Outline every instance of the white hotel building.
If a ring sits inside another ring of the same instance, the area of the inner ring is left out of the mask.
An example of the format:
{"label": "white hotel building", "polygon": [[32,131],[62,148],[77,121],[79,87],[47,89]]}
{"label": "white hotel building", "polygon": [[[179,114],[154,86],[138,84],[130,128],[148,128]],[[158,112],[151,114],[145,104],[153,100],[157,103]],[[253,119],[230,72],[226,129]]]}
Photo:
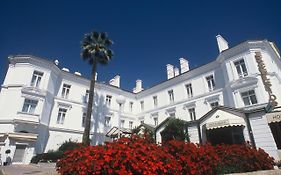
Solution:
{"label": "white hotel building", "polygon": [[[123,90],[120,86],[120,76],[116,76],[108,83],[96,83],[95,91],[93,119],[91,133],[92,144],[100,144],[109,139],[106,134],[112,134],[115,128],[131,129],[142,124],[154,127],[157,142],[161,142],[161,133],[170,117],[175,117],[186,121],[191,142],[203,143],[207,141],[214,143],[240,143],[248,140],[254,145],[263,149],[276,159],[279,159],[279,149],[281,149],[281,116],[277,108],[270,110],[268,104],[270,95],[272,104],[281,104],[281,62],[279,53],[277,48],[273,43],[266,40],[254,41],[246,41],[230,49],[225,39],[218,34],[217,41],[220,53],[213,61],[200,67],[190,70],[187,60],[180,58],[180,70],[172,65],[167,64],[167,80],[147,89],[142,89],[142,80],[137,80],[133,92]],[[79,72],[72,73],[66,68],[62,68],[58,63],[29,55],[9,56],[9,65],[5,79],[1,87],[0,98],[0,153],[2,162],[6,162],[6,157],[10,157],[13,163],[29,163],[32,157],[37,154],[57,149],[64,141],[71,140],[81,141],[84,129],[83,124],[87,104],[87,95],[90,81],[82,76]],[[7,150],[11,151],[7,155]]]}

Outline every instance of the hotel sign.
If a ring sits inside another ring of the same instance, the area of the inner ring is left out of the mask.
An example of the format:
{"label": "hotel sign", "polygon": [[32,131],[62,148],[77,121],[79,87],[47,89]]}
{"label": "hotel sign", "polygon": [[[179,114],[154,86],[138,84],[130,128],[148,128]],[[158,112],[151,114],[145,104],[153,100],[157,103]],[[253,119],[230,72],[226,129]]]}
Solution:
{"label": "hotel sign", "polygon": [[261,52],[255,52],[255,58],[258,65],[258,69],[261,75],[261,78],[264,85],[265,90],[268,92],[269,96],[269,102],[272,106],[273,108],[277,106],[278,104],[276,100],[276,96],[273,93],[271,87],[272,85],[269,78],[267,78],[267,70],[265,66],[264,61],[263,62]]}
{"label": "hotel sign", "polygon": [[266,114],[267,119],[268,123],[281,122],[281,112],[276,112],[274,113],[270,113]]}
{"label": "hotel sign", "polygon": [[223,120],[207,123],[206,125],[206,129],[209,129],[207,130],[212,129],[219,128],[227,126],[231,125],[230,124],[230,123],[228,119],[224,120]]}

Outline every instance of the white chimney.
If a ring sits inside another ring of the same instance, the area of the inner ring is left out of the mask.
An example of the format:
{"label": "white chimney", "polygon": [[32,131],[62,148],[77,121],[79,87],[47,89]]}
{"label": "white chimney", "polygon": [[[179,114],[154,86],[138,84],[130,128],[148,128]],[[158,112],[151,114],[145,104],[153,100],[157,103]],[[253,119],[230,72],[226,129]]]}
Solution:
{"label": "white chimney", "polygon": [[56,58],[56,60],[54,62],[57,67],[59,63],[59,62]]}
{"label": "white chimney", "polygon": [[168,64],[166,65],[167,71],[167,79],[170,79],[174,77],[174,66],[170,64]]}
{"label": "white chimney", "polygon": [[179,68],[175,67],[174,70],[174,75],[177,76],[179,75]]}
{"label": "white chimney", "polygon": [[62,68],[63,71],[68,72],[69,72],[69,69],[67,68]]}
{"label": "white chimney", "polygon": [[182,58],[179,59],[180,63],[181,74],[186,72],[189,71],[189,63],[186,59]]}
{"label": "white chimney", "polygon": [[109,81],[109,84],[117,87],[120,88],[120,76],[118,75],[117,74],[114,78]]}
{"label": "white chimney", "polygon": [[217,35],[216,37],[219,50],[220,53],[225,50],[229,48],[228,43],[221,35]]}
{"label": "white chimney", "polygon": [[134,93],[137,93],[143,90],[142,85],[142,80],[138,80],[140,79],[136,80],[136,86],[133,90]]}
{"label": "white chimney", "polygon": [[78,76],[81,76],[81,73],[76,71],[74,74]]}

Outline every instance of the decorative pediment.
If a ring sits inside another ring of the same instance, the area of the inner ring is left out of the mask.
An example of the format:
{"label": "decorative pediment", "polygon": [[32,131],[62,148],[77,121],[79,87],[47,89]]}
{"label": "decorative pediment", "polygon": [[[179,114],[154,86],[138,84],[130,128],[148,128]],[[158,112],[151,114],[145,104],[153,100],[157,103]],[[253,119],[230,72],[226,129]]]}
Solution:
{"label": "decorative pediment", "polygon": [[167,111],[164,113],[169,114],[177,112],[176,111],[176,107],[173,107],[165,110]]}
{"label": "decorative pediment", "polygon": [[204,102],[206,103],[209,103],[217,101],[219,101],[219,94],[216,95],[207,97],[207,99],[206,97]]}
{"label": "decorative pediment", "polygon": [[184,104],[183,109],[185,110],[191,108],[195,108],[196,104],[196,101],[195,101],[188,103]]}
{"label": "decorative pediment", "polygon": [[253,85],[256,85],[258,81],[258,79],[254,77],[250,77],[248,76],[246,77],[240,78],[237,80],[230,83],[230,88],[231,86],[232,90],[236,90],[241,88]]}
{"label": "decorative pediment", "polygon": [[57,104],[58,108],[62,107],[63,108],[71,109],[72,107],[72,105],[67,103],[59,102],[57,102]]}
{"label": "decorative pediment", "polygon": [[158,116],[158,112],[153,112],[155,113],[151,113],[151,117],[155,117]]}

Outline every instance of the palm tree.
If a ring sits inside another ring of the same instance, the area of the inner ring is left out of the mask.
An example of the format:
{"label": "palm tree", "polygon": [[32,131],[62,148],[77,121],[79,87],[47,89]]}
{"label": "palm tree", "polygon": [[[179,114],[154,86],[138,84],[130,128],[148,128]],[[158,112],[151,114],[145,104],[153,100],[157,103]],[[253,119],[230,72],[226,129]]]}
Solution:
{"label": "palm tree", "polygon": [[87,146],[90,145],[90,139],[91,119],[93,103],[94,96],[95,78],[97,66],[98,63],[105,65],[110,61],[113,56],[113,51],[108,48],[109,46],[113,44],[114,43],[110,40],[105,32],[98,32],[94,31],[92,32],[87,34],[86,33],[84,38],[82,41],[82,45],[81,56],[83,60],[88,61],[91,66],[92,66],[92,70],[90,86],[88,103],[86,116],[85,123],[85,127],[83,135],[82,143]]}

